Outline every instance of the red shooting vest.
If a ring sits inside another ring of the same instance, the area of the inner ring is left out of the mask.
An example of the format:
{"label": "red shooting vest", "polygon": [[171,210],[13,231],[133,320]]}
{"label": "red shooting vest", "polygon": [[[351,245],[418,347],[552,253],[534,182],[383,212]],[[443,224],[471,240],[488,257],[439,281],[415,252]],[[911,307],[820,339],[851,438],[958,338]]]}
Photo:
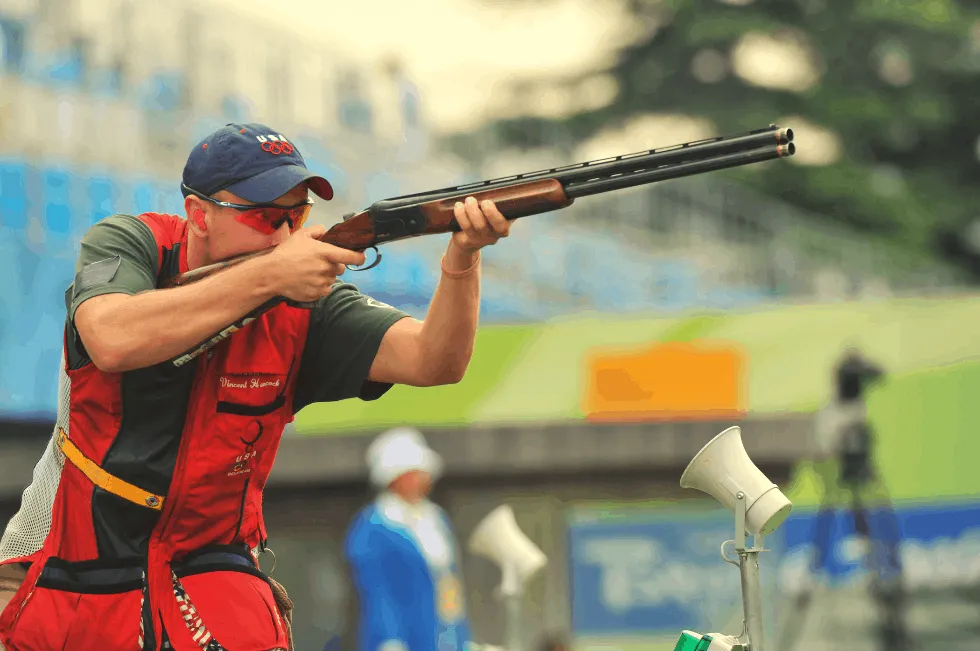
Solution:
{"label": "red shooting vest", "polygon": [[[266,577],[259,571],[253,551],[266,543],[261,499],[285,425],[293,419],[293,395],[311,312],[282,304],[180,369],[168,362],[150,368],[118,374],[101,372],[90,361],[72,369],[72,359],[79,359],[71,328],[66,328],[64,372],[70,384],[67,437],[84,456],[118,478],[165,499],[158,511],[99,488],[71,461],[65,461],[53,505],[50,531],[40,551],[18,560],[31,563],[27,578],[0,618],[0,639],[10,651],[102,651],[160,649],[162,628],[176,651],[200,651],[212,639],[233,651],[263,651],[287,646],[285,631]],[[177,271],[186,271],[186,223],[177,216],[151,214],[140,216],[153,230],[159,249],[158,280]]]}

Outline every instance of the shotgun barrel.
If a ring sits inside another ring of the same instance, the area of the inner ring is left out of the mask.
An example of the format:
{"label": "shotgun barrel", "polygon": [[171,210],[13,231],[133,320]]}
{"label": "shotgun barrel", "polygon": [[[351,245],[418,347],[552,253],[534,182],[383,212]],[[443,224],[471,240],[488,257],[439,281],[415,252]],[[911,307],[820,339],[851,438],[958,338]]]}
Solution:
{"label": "shotgun barrel", "polygon": [[765,128],[734,136],[722,136],[607,158],[494,179],[392,198],[376,202],[368,210],[376,213],[471,193],[515,185],[544,178],[554,179],[565,185],[587,181],[597,176],[605,176],[665,165],[680,164],[777,145],[788,145],[794,141],[793,129],[771,125]]}

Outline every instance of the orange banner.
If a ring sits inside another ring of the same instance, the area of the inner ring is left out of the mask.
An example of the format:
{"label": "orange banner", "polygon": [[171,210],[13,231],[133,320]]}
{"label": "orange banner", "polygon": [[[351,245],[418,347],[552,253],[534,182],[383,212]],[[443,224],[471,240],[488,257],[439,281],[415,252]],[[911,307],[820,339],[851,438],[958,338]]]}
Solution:
{"label": "orange banner", "polygon": [[733,419],[744,416],[746,402],[743,388],[744,354],[736,345],[726,342],[672,342],[655,345],[633,353],[595,353],[588,358],[583,410],[588,419],[614,421],[647,420]]}

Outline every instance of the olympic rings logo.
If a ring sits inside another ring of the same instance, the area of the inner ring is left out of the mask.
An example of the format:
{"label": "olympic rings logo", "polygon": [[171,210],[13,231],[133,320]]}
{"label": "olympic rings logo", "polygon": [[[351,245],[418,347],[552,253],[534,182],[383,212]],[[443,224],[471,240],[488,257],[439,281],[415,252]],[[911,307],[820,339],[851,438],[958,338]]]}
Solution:
{"label": "olympic rings logo", "polygon": [[262,150],[276,155],[285,154],[289,155],[294,152],[294,148],[290,143],[281,141],[266,141],[261,144]]}

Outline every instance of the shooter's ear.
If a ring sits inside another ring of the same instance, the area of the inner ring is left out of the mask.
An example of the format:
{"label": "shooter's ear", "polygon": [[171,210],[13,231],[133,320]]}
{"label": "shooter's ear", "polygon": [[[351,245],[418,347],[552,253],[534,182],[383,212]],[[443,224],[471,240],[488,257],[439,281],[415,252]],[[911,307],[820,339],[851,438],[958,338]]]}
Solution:
{"label": "shooter's ear", "polygon": [[207,231],[206,214],[201,205],[200,200],[193,196],[189,196],[185,198],[185,211],[189,218],[189,225],[196,231],[198,235],[202,235]]}

